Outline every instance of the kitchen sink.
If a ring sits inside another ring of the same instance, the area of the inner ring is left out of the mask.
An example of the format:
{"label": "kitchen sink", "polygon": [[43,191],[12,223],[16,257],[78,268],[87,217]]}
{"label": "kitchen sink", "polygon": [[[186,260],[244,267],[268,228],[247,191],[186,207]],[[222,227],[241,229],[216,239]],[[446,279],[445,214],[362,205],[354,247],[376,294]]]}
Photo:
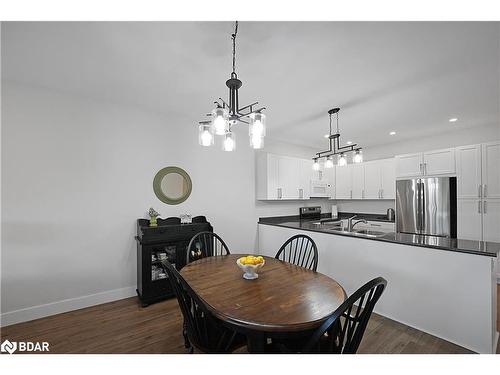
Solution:
{"label": "kitchen sink", "polygon": [[381,231],[377,231],[368,229],[364,229],[356,230],[349,232],[346,228],[340,227],[336,226],[338,227],[324,228],[326,229],[341,233],[347,234],[351,234],[361,236],[375,238],[384,236],[386,233]]}
{"label": "kitchen sink", "polygon": [[367,229],[362,229],[353,232],[354,234],[361,235],[369,237],[381,237],[385,235],[386,233],[384,232]]}

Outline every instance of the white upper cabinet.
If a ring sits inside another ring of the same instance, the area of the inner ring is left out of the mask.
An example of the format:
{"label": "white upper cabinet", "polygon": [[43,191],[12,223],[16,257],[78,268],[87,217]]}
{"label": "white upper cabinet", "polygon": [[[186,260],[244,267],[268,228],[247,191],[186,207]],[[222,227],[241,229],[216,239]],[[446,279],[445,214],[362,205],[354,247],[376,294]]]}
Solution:
{"label": "white upper cabinet", "polygon": [[381,181],[381,164],[377,161],[372,161],[364,163],[364,199],[380,199]]}
{"label": "white upper cabinet", "polygon": [[310,199],[310,186],[312,175],[312,164],[311,160],[300,159],[299,162],[299,199]]}
{"label": "white upper cabinet", "polygon": [[482,192],[483,198],[500,198],[500,142],[490,142],[482,145]]}
{"label": "white upper cabinet", "polygon": [[481,145],[475,145],[456,147],[457,177],[457,198],[481,198]]}
{"label": "white upper cabinet", "polygon": [[364,182],[364,164],[352,164],[347,167],[351,168],[351,192],[352,190],[351,197],[353,199],[364,199],[364,189],[365,191]]}
{"label": "white upper cabinet", "polygon": [[396,156],[396,165],[397,177],[410,177],[422,175],[423,157],[423,153],[412,154],[400,155]]}
{"label": "white upper cabinet", "polygon": [[310,195],[310,183],[312,175],[312,162],[308,160],[265,153],[260,153],[257,155],[256,168],[256,195],[258,200],[288,200],[309,199]]}
{"label": "white upper cabinet", "polygon": [[456,173],[455,162],[455,149],[442,149],[444,150],[427,151],[429,152],[410,154],[400,155],[396,156],[396,174],[397,178],[441,175],[452,174]]}
{"label": "white upper cabinet", "polygon": [[335,179],[336,199],[395,199],[395,163],[394,159],[384,159],[357,164],[350,164],[346,166],[336,167]]}
{"label": "white upper cabinet", "polygon": [[456,173],[455,160],[455,149],[443,149],[445,150],[440,150],[425,152],[423,154],[423,174],[427,176],[439,175],[452,174]]}
{"label": "white upper cabinet", "polygon": [[278,185],[282,192],[282,195],[280,199],[299,199],[299,159],[288,157],[278,156]]}
{"label": "white upper cabinet", "polygon": [[346,166],[336,166],[335,169],[336,182],[335,187],[335,199],[352,199],[352,168],[350,164]]}
{"label": "white upper cabinet", "polygon": [[391,157],[391,159],[379,160],[381,173],[380,198],[382,199],[396,199],[396,166],[395,159]]}

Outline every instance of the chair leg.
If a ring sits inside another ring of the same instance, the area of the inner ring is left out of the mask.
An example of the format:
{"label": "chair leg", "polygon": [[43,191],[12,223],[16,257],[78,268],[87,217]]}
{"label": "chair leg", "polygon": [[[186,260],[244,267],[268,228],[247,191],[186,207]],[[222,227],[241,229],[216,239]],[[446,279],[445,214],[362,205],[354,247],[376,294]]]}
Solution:
{"label": "chair leg", "polygon": [[189,355],[190,354],[194,354],[194,347],[191,346],[188,350]]}

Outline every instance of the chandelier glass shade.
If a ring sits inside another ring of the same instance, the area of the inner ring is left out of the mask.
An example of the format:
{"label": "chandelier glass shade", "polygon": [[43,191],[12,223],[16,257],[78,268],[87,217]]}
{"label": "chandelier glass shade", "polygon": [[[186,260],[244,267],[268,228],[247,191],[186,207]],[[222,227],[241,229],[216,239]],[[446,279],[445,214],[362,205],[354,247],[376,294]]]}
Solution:
{"label": "chandelier glass shade", "polygon": [[[345,154],[351,152],[355,152],[352,159],[353,163],[361,163],[363,160],[362,149],[356,144],[352,144],[341,146],[340,138],[340,134],[338,122],[338,114],[341,108],[334,108],[328,111],[329,117],[329,128],[330,130],[328,135],[329,145],[329,149],[324,151],[317,152],[315,157],[313,157],[313,170],[318,171],[320,168],[319,160],[325,159],[324,166],[326,168],[334,168],[333,156],[337,156],[337,166],[343,166],[347,165],[347,159]],[[336,114],[336,132],[332,134],[332,115]]]}
{"label": "chandelier glass shade", "polygon": [[[233,48],[232,55],[232,72],[226,84],[229,90],[229,99],[227,102],[220,98],[214,102],[215,106],[210,115],[211,121],[201,121],[199,127],[199,144],[203,146],[210,146],[214,144],[215,135],[219,135],[223,136],[223,151],[233,151],[235,148],[235,136],[232,127],[240,123],[249,125],[249,145],[255,149],[261,149],[264,145],[264,138],[266,134],[266,116],[262,112],[265,108],[257,108],[258,102],[253,103],[239,108],[239,90],[242,85],[242,81],[238,79],[235,69],[236,43],[236,37],[238,29],[238,23],[236,20],[234,33],[231,35]],[[209,131],[205,126],[208,122],[211,128]],[[210,139],[208,133],[212,135]]]}

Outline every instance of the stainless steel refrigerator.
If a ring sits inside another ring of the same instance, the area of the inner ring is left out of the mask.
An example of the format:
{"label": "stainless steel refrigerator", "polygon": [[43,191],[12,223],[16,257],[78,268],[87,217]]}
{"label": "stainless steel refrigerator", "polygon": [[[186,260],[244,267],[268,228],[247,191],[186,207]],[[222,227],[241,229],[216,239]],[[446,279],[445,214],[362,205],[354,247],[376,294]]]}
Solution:
{"label": "stainless steel refrigerator", "polygon": [[432,178],[419,178],[396,181],[396,228],[397,232],[423,235],[438,236],[456,238],[456,225],[457,227],[456,210],[457,205],[456,196],[456,177],[434,177]]}

